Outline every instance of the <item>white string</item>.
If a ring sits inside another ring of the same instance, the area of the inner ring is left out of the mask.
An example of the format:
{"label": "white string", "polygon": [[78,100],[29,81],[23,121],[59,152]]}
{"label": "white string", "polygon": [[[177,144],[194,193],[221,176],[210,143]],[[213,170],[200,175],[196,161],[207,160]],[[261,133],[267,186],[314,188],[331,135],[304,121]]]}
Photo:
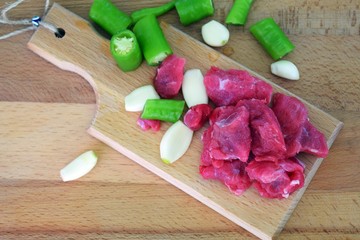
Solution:
{"label": "white string", "polygon": [[[8,19],[7,14],[8,12],[16,7],[21,3],[25,1],[23,0],[17,0],[1,10],[0,21],[1,24],[14,25],[31,25],[31,26],[8,33],[4,35],[0,36],[0,40],[6,39],[28,31],[34,30],[40,25],[53,32],[57,34],[58,30],[54,25],[44,22],[40,20],[39,21],[34,23],[32,17],[31,19],[27,19],[13,20]],[[49,1],[51,0],[45,0],[45,3],[43,16],[45,16],[49,8]]]}
{"label": "white string", "polygon": [[29,27],[14,31],[4,35],[0,36],[0,40],[3,40],[11,37],[14,36],[18,35],[27,31],[34,30],[37,28],[34,26],[29,26]]}

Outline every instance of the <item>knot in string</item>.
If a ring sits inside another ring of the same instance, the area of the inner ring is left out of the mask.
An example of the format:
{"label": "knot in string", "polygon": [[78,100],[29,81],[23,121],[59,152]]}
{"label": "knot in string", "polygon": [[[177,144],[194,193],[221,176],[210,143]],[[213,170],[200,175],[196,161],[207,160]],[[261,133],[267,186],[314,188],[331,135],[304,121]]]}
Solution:
{"label": "knot in string", "polygon": [[41,19],[42,18],[38,16],[34,16],[31,20],[31,21],[33,25],[33,26],[38,27],[40,26]]}
{"label": "knot in string", "polygon": [[[55,27],[55,26],[49,23],[42,21],[42,18],[39,16],[35,16],[30,19],[26,19],[12,20],[7,17],[7,13],[11,10],[18,6],[18,5],[24,1],[25,0],[18,0],[10,4],[1,10],[0,15],[0,24],[13,25],[25,25],[23,26],[30,25],[27,27],[11,32],[4,35],[0,36],[0,40],[6,39],[11,37],[25,32],[28,31],[34,30],[40,26],[42,26],[51,31],[54,33],[56,37],[60,37],[60,38],[64,36],[65,32],[63,29]],[[43,17],[48,12],[49,6],[49,1],[51,0],[45,0],[45,4],[44,8]]]}

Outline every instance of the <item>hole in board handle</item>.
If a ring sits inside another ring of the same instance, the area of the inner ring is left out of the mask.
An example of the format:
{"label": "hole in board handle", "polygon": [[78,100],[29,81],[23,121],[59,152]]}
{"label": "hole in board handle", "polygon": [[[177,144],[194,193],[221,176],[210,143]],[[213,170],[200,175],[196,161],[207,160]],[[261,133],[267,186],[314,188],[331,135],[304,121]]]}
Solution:
{"label": "hole in board handle", "polygon": [[57,32],[55,32],[55,36],[58,38],[63,38],[65,35],[65,30],[61,28],[57,28]]}

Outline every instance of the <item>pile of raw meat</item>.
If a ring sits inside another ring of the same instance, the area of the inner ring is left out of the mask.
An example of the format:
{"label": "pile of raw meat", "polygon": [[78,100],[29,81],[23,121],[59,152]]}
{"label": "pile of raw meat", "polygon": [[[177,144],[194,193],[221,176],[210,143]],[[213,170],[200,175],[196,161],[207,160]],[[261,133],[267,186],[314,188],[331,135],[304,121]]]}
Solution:
{"label": "pile of raw meat", "polygon": [[[271,85],[257,78],[242,70],[223,70],[212,66],[204,77],[204,82],[208,96],[216,106],[209,115],[209,125],[202,135],[203,148],[201,156],[200,173],[206,179],[216,179],[225,184],[231,192],[240,195],[252,185],[256,188],[261,196],[269,198],[287,198],[290,194],[303,186],[304,182],[304,165],[295,157],[300,151],[312,154],[318,157],[325,157],[328,153],[328,148],[325,136],[310,123],[307,110],[304,104],[296,98],[279,93],[273,94]],[[191,120],[187,122],[185,117],[185,123],[191,124]]]}
{"label": "pile of raw meat", "polygon": [[[212,103],[195,105],[189,108],[184,116],[184,122],[191,130],[196,131],[204,126],[208,126],[202,136],[203,147],[201,155],[200,172],[205,179],[214,179],[223,182],[235,195],[240,195],[252,185],[256,188],[261,196],[269,198],[286,198],[292,193],[304,185],[304,166],[296,157],[297,153],[304,152],[320,157],[326,157],[328,153],[328,147],[324,135],[313,126],[308,118],[308,112],[304,104],[296,98],[279,93],[274,93],[271,85],[251,75],[247,71],[231,69],[227,70],[211,67],[204,76],[204,83],[207,94]],[[159,67],[155,79],[155,87],[160,96],[166,98],[172,98],[178,94],[182,83],[185,60],[174,55],[170,55]],[[156,120],[140,120],[142,129],[152,128],[158,131],[160,122]],[[204,124],[208,121],[209,125]]]}

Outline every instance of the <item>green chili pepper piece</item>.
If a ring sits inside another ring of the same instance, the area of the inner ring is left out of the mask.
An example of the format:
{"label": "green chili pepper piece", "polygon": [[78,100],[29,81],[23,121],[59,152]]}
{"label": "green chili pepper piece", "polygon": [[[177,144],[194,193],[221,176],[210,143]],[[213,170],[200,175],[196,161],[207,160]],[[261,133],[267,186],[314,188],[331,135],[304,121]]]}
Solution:
{"label": "green chili pepper piece", "polygon": [[150,66],[154,66],[159,64],[162,61],[169,55],[173,53],[169,44],[166,39],[160,26],[155,16],[156,15],[147,15],[139,20],[135,25],[133,30],[138,40],[140,47],[141,48],[145,59]]}
{"label": "green chili pepper piece", "polygon": [[211,0],[177,0],[175,4],[176,9],[180,18],[180,22],[185,26],[200,20],[206,17],[213,15],[214,11],[213,1]]}
{"label": "green chili pepper piece", "polygon": [[142,62],[142,54],[138,43],[135,34],[129,30],[124,30],[112,36],[110,43],[110,50],[112,55],[120,69],[125,72],[134,70],[139,67]]}
{"label": "green chili pepper piece", "polygon": [[175,122],[179,120],[183,112],[185,104],[185,100],[163,99],[148,99],[145,104],[141,118],[146,119],[151,119],[164,121],[171,122]]}
{"label": "green chili pepper piece", "polygon": [[245,25],[246,21],[247,21],[247,17],[253,2],[253,0],[235,0],[233,5],[226,19],[226,24],[241,25]]}
{"label": "green chili pepper piece", "polygon": [[288,38],[285,34],[272,18],[266,18],[256,23],[250,27],[250,31],[275,61],[281,58],[292,51],[295,47]]}
{"label": "green chili pepper piece", "polygon": [[89,14],[90,19],[92,20],[111,35],[113,35],[118,32],[127,29],[132,22],[131,18],[127,14],[123,12],[114,5],[111,1],[107,0],[95,0],[91,6]]}
{"label": "green chili pepper piece", "polygon": [[148,8],[144,8],[133,12],[132,11],[131,16],[133,23],[135,23],[142,18],[146,16],[151,14],[156,16],[156,17],[164,14],[174,8],[176,0],[174,0],[167,3],[157,7]]}

